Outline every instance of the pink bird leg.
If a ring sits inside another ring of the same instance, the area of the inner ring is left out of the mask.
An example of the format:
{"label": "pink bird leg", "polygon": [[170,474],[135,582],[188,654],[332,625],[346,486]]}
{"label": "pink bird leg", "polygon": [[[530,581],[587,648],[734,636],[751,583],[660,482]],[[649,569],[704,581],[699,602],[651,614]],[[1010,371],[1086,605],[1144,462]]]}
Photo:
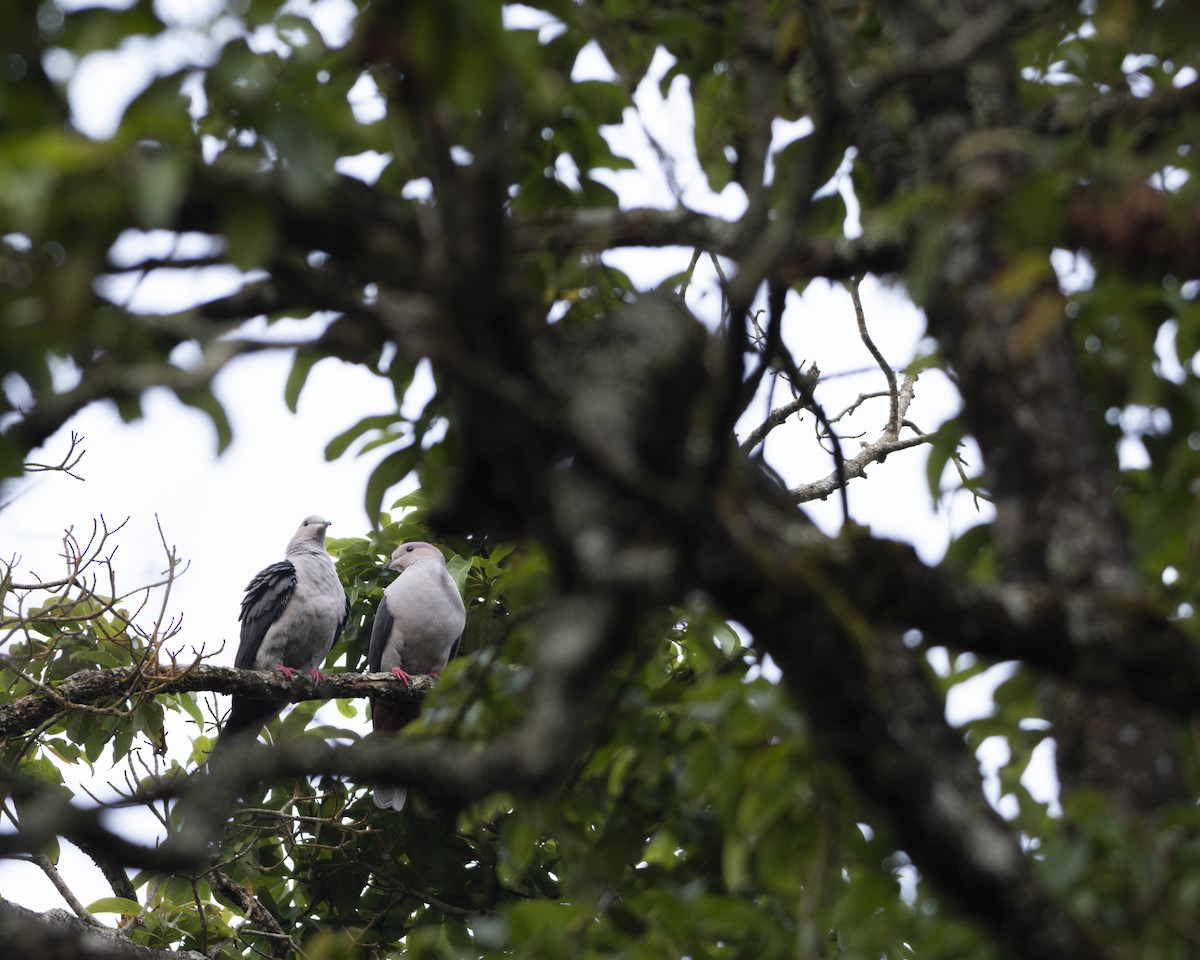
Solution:
{"label": "pink bird leg", "polygon": [[277,665],[276,669],[282,673],[290,682],[294,682],[297,672],[295,669],[282,665]]}
{"label": "pink bird leg", "polygon": [[394,668],[391,672],[407,686],[411,685],[411,675],[399,668]]}
{"label": "pink bird leg", "polygon": [[326,680],[326,674],[319,669],[313,668],[308,671],[309,675],[316,681],[320,682]]}

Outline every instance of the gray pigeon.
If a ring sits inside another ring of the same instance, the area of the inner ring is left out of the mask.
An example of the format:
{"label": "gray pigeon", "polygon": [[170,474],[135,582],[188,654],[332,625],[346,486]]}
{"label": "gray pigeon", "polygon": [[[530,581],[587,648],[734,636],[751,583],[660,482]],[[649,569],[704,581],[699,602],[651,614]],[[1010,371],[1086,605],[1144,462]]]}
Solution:
{"label": "gray pigeon", "polygon": [[[398,546],[386,567],[400,572],[400,576],[388,586],[375,618],[369,650],[369,667],[372,672],[389,670],[407,683],[411,674],[436,674],[458,651],[465,622],[465,608],[456,584],[448,572],[444,557],[436,547],[424,542],[411,542]],[[417,703],[398,704],[374,701],[372,707],[373,728],[376,733],[396,732],[417,717],[421,706]],[[377,806],[398,811],[404,807],[407,791],[406,787],[375,785],[374,801]]]}
{"label": "gray pigeon", "polygon": [[[278,669],[292,680],[298,670],[306,670],[319,678],[319,670],[349,617],[349,598],[338,580],[332,559],[325,549],[325,534],[330,522],[317,515],[306,517],[286,547],[285,560],[267,566],[250,581],[240,609],[240,644],[235,661],[236,668],[259,670]],[[230,714],[218,739],[214,753],[235,738],[256,736],[261,727],[279,712],[285,704],[275,701],[233,696]]]}

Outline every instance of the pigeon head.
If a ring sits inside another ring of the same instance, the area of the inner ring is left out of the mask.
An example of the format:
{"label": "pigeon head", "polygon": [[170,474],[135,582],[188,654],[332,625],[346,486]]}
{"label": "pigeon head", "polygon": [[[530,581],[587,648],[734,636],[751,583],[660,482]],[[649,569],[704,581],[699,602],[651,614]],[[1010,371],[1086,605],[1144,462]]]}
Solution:
{"label": "pigeon head", "polygon": [[443,566],[445,562],[443,555],[437,548],[427,542],[411,542],[399,545],[393,553],[392,558],[386,566],[390,569],[402,572],[408,567],[417,562],[436,558]]}
{"label": "pigeon head", "polygon": [[291,544],[295,544],[312,542],[324,548],[326,531],[331,522],[318,515],[311,515],[305,518],[291,539]]}

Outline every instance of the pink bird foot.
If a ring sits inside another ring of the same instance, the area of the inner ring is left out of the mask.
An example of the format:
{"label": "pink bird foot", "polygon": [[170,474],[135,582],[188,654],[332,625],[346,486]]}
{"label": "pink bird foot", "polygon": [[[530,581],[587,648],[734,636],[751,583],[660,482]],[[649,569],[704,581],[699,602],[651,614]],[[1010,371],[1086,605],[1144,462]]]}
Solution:
{"label": "pink bird foot", "polygon": [[308,671],[309,675],[313,678],[314,681],[320,682],[326,680],[326,674],[319,669],[313,668]]}
{"label": "pink bird foot", "polygon": [[394,668],[391,672],[407,686],[411,686],[411,675],[399,668]]}
{"label": "pink bird foot", "polygon": [[295,669],[281,665],[277,665],[276,669],[283,674],[290,682],[294,682],[297,672]]}

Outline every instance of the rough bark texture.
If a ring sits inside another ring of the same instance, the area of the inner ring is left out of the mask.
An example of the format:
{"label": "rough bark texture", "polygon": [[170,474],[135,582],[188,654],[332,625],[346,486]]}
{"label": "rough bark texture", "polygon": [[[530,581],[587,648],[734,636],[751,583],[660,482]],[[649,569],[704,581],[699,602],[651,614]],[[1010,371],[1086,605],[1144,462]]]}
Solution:
{"label": "rough bark texture", "polygon": [[135,944],[114,929],[89,924],[62,910],[52,910],[42,915],[0,898],[0,955],[19,960],[204,960],[204,955],[198,952],[154,949]]}
{"label": "rough bark texture", "polygon": [[292,703],[322,699],[372,697],[400,703],[418,701],[438,682],[431,676],[414,675],[408,685],[389,673],[328,674],[317,680],[306,674],[298,674],[293,681],[275,671],[255,671],[204,665],[181,668],[160,666],[87,671],[74,674],[61,683],[27,695],[0,707],[0,739],[22,735],[75,705],[106,705],[160,694],[205,691]]}
{"label": "rough bark texture", "polygon": [[[1003,207],[1027,171],[1027,158],[1009,142],[996,141],[989,150],[965,146],[982,131],[997,125],[1015,129],[1023,122],[1016,96],[1016,66],[1005,53],[989,53],[963,61],[937,84],[913,85],[897,93],[918,116],[938,119],[913,128],[899,143],[882,115],[859,112],[860,139],[871,168],[907,170],[897,176],[896,189],[947,179],[958,185],[959,207],[945,224],[940,267],[924,301],[930,328],[958,375],[966,423],[983,451],[986,484],[996,504],[995,538],[1005,581],[1137,596],[1127,533],[1117,506],[1112,456],[1103,450],[1076,367],[1061,299],[1053,285],[1014,295],[1001,295]],[[1057,742],[1060,779],[1068,790],[1083,786],[1101,789],[1124,813],[1148,815],[1185,798],[1182,764],[1172,723],[1119,697],[1085,698],[1050,681],[1044,688]],[[889,7],[893,28],[914,48],[932,27],[902,8]],[[1084,619],[1072,631],[1080,643],[1105,632],[1104,612],[1085,605],[1074,615]],[[961,16],[980,16],[986,5],[963,3]],[[1144,234],[1146,217],[1126,220],[1130,230]],[[1076,229],[1096,235],[1100,229],[1077,218]],[[1126,646],[1140,644],[1136,633],[1119,641]]]}

